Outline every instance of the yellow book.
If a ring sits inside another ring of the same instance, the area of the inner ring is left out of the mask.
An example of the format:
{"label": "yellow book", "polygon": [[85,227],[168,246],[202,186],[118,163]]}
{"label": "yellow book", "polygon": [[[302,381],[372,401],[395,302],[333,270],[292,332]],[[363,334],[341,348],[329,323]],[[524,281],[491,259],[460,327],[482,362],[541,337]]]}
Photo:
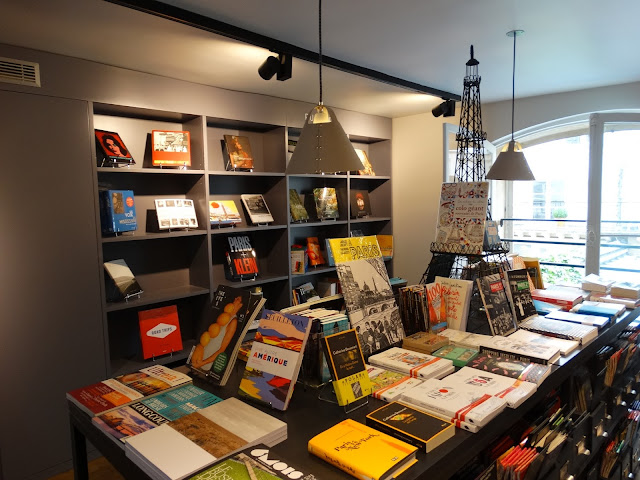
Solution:
{"label": "yellow book", "polygon": [[393,256],[393,235],[376,235],[377,240],[379,245],[382,256],[385,259],[391,259]]}
{"label": "yellow book", "polygon": [[308,443],[308,451],[312,454],[337,467],[355,477],[364,480],[384,480],[394,478],[417,461],[416,456],[417,447],[409,444],[351,419],[347,419],[311,438]]}
{"label": "yellow book", "polygon": [[382,256],[379,244],[375,235],[370,236],[339,238],[328,239],[335,263],[338,264],[354,260],[379,257]]}

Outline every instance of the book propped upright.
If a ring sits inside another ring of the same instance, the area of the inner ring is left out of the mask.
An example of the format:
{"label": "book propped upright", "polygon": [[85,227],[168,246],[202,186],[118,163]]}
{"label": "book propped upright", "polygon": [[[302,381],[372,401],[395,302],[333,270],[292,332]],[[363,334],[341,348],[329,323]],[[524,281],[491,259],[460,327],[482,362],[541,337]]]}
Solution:
{"label": "book propped upright", "polygon": [[242,194],[241,199],[253,224],[263,224],[272,223],[274,220],[262,194]]}
{"label": "book propped upright", "polygon": [[425,291],[427,299],[428,310],[429,330],[431,333],[435,334],[447,328],[447,310],[445,297],[443,292],[442,285],[436,282],[425,284]]}
{"label": "book propped upright", "polygon": [[139,326],[143,357],[144,359],[153,358],[167,354],[172,354],[183,349],[177,306],[175,305],[167,306],[138,312]]}
{"label": "book propped upright", "polygon": [[97,163],[97,167],[121,167],[133,165],[136,163],[118,133],[103,130],[95,129],[95,136]]}
{"label": "book propped upright", "polygon": [[490,275],[479,277],[476,279],[488,321],[491,329],[492,335],[497,335],[504,336],[508,335],[516,330],[516,326],[507,295],[501,273],[496,273]]}
{"label": "book propped upright", "polygon": [[293,222],[303,222],[309,220],[309,215],[306,209],[303,204],[299,194],[295,189],[289,189],[289,203],[291,218]]}
{"label": "book propped upright", "polygon": [[132,272],[126,263],[124,259],[115,259],[104,263],[104,267],[107,275],[105,281],[106,293],[107,301],[112,302],[127,300],[135,296],[141,295],[143,291]]}
{"label": "book propped upright", "polygon": [[227,237],[228,248],[225,254],[227,261],[227,267],[225,271],[227,278],[231,280],[238,280],[255,279],[259,273],[256,253],[251,243],[249,236],[245,235],[231,235]]}
{"label": "book propped upright", "polygon": [[331,187],[325,187],[323,188],[315,188],[313,192],[316,208],[317,218],[320,220],[334,220],[339,218],[338,202],[335,188]]}
{"label": "book propped upright", "polygon": [[104,234],[117,234],[128,231],[135,231],[137,228],[137,222],[134,192],[131,190],[100,190],[99,195],[100,213],[102,232]]}
{"label": "book propped upright", "polygon": [[251,149],[249,138],[245,136],[237,135],[224,135],[224,139],[222,142],[223,154],[226,159],[225,170],[240,171],[253,171],[254,165],[254,160]]}
{"label": "book propped upright", "polygon": [[526,269],[521,269],[517,270],[509,270],[505,272],[505,279],[507,286],[506,290],[509,298],[513,315],[518,325],[532,316],[537,315],[537,313],[531,294],[529,287],[529,277]]}
{"label": "book propped upright", "polygon": [[464,331],[466,330],[473,287],[473,281],[446,277],[436,276],[435,283],[441,286],[442,293],[446,310],[446,316],[447,328]]}

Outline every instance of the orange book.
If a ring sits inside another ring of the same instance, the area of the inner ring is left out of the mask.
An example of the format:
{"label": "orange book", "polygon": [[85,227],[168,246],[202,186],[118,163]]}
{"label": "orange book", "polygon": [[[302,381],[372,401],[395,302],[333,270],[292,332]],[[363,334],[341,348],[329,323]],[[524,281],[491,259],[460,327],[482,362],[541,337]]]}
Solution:
{"label": "orange book", "polygon": [[146,359],[182,350],[183,347],[178,315],[176,304],[163,307],[138,312],[140,333],[142,346],[143,358]]}
{"label": "orange book", "polygon": [[309,264],[312,266],[322,265],[326,263],[324,258],[320,249],[319,241],[317,237],[307,237],[307,252],[309,260]]}

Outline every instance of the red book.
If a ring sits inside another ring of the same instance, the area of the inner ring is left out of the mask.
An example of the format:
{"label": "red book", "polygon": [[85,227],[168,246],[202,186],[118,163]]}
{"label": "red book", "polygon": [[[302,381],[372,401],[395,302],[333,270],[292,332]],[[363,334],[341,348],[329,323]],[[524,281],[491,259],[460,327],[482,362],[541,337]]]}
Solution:
{"label": "red book", "polygon": [[585,299],[585,292],[578,288],[570,287],[553,286],[545,289],[535,289],[530,293],[533,299],[557,305],[566,310],[568,310]]}
{"label": "red book", "polygon": [[180,351],[183,347],[176,304],[168,306],[138,312],[139,321],[140,334],[144,359],[155,357],[174,352]]}

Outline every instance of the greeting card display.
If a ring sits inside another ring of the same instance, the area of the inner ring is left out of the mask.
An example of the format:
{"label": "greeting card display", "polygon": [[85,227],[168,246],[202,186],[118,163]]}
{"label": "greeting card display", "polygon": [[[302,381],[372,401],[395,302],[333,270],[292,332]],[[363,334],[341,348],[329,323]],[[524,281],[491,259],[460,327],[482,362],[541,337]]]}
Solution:
{"label": "greeting card display", "polygon": [[191,166],[191,157],[190,134],[188,131],[176,131],[152,130],[152,166],[184,167]]}
{"label": "greeting card display", "polygon": [[95,129],[97,162],[98,167],[121,167],[135,164],[134,159],[121,138],[118,133]]}

